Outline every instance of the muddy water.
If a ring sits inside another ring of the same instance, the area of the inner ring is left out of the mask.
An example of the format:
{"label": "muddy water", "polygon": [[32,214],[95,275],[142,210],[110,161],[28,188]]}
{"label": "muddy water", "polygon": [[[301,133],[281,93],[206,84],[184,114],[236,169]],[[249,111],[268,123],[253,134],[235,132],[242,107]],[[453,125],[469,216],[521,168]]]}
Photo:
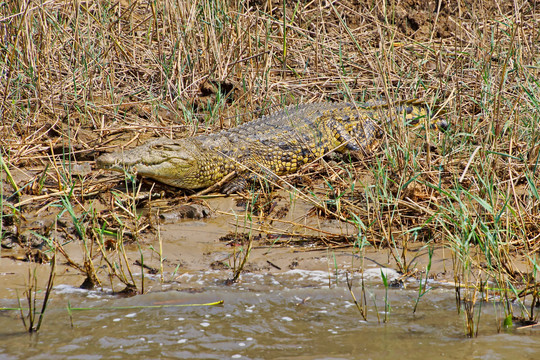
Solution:
{"label": "muddy water", "polygon": [[[431,289],[421,300],[415,315],[413,309],[418,293],[418,280],[406,280],[405,287],[388,289],[390,309],[385,323],[385,290],[380,278],[381,267],[385,269],[389,281],[397,277],[395,263],[387,250],[371,247],[360,253],[348,247],[321,250],[321,245],[294,245],[278,246],[264,239],[255,243],[240,283],[226,286],[225,280],[231,278],[230,261],[234,246],[218,240],[240,224],[233,216],[218,216],[202,220],[177,220],[159,225],[158,234],[163,243],[165,283],[161,284],[157,275],[145,274],[145,294],[122,299],[108,290],[88,291],[77,288],[83,281],[82,275],[59,263],[52,300],[39,333],[30,336],[25,332],[17,311],[0,311],[0,359],[98,359],[149,358],[222,359],[226,358],[253,359],[408,359],[428,358],[469,359],[540,359],[540,329],[535,328],[498,332],[502,310],[498,305],[483,304],[478,338],[470,339],[465,336],[464,315],[457,314],[453,288],[448,285],[450,262],[444,247],[432,245]],[[0,264],[0,307],[17,307],[17,294],[23,295],[28,271],[36,270],[42,290],[50,267],[30,265],[5,257]],[[360,275],[366,280],[367,322],[361,317],[346,286],[345,272],[352,274],[356,297],[360,298]],[[157,247],[157,234],[142,240],[145,264],[159,269],[159,259],[148,247]],[[411,245],[408,255],[420,270],[425,269],[428,257],[426,244]],[[324,219],[317,219],[313,225],[335,233],[354,234],[354,230]],[[226,198],[211,208],[230,212],[236,206]],[[141,257],[138,248],[133,245],[127,250],[130,263]],[[74,243],[65,246],[66,251],[76,254],[81,245]],[[296,224],[300,223],[298,213],[291,211],[288,219]],[[211,303],[223,300],[223,305],[178,306]],[[286,233],[306,230],[287,227]],[[305,214],[307,210],[297,203],[298,212]],[[73,309],[71,320],[67,310],[68,302]],[[259,226],[261,222],[254,221],[248,228]]]}
{"label": "muddy water", "polygon": [[[417,293],[412,282],[407,289],[389,289],[388,297],[390,305],[388,321],[384,323],[385,290],[380,281],[380,268],[366,270],[368,296],[368,320],[364,321],[353,304],[343,277],[321,271],[291,270],[272,275],[246,274],[242,283],[231,286],[223,284],[224,273],[220,271],[184,274],[177,280],[199,284],[198,291],[168,290],[166,285],[160,291],[128,298],[120,298],[101,292],[85,291],[66,285],[58,285],[40,333],[30,336],[25,333],[15,311],[0,312],[0,359],[52,359],[177,358],[210,359],[238,358],[243,359],[413,359],[426,358],[471,359],[538,359],[540,355],[540,330],[528,329],[497,333],[497,306],[484,305],[480,321],[480,337],[469,340],[464,334],[464,317],[456,313],[453,289],[433,283],[431,291],[422,298],[416,314],[412,313]],[[90,309],[73,311],[73,328],[66,310],[68,300],[71,306]],[[223,306],[176,306],[183,304],[201,304],[223,300]],[[16,300],[0,300],[0,306],[16,306]],[[391,278],[396,275],[390,270],[387,275]]]}

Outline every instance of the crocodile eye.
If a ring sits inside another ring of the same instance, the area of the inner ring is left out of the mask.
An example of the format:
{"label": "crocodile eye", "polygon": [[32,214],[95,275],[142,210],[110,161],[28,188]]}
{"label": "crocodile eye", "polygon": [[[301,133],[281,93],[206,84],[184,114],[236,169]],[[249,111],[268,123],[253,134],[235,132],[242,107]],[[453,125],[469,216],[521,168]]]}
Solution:
{"label": "crocodile eye", "polygon": [[152,150],[161,151],[174,151],[174,147],[170,145],[166,144],[156,144],[152,146]]}

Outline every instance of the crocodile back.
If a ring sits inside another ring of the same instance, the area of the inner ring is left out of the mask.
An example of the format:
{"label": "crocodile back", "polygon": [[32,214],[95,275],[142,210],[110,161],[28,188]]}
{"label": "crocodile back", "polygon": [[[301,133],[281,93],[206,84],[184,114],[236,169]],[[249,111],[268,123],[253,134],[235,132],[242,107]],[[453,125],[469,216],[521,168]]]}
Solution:
{"label": "crocodile back", "polygon": [[202,147],[218,153],[228,160],[223,161],[223,173],[242,166],[254,170],[259,169],[279,175],[295,172],[302,165],[335,150],[340,151],[352,150],[350,151],[369,150],[374,146],[382,133],[383,123],[400,119],[413,126],[422,123],[421,119],[429,115],[427,108],[421,104],[413,102],[403,102],[391,107],[382,102],[374,101],[358,105],[350,103],[316,103],[289,106],[281,110],[228,130],[215,134],[198,137],[203,143]]}

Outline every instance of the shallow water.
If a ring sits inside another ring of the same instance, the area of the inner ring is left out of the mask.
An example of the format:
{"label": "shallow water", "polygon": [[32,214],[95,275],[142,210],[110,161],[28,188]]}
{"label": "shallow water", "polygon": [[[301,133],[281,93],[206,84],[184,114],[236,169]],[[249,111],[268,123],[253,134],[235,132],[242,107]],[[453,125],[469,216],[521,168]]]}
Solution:
{"label": "shallow water", "polygon": [[[57,286],[41,331],[31,336],[25,333],[15,311],[0,312],[0,359],[71,359],[174,358],[213,359],[233,358],[246,359],[416,359],[420,358],[477,359],[537,359],[540,354],[540,328],[497,333],[497,308],[490,304],[484,304],[480,321],[480,335],[472,340],[465,336],[464,317],[457,314],[453,289],[433,283],[431,291],[422,298],[416,314],[412,313],[417,294],[417,289],[389,289],[388,296],[391,307],[387,322],[383,323],[385,291],[378,278],[379,268],[366,272],[368,295],[368,322],[362,319],[341,276],[336,279],[325,272],[295,270],[276,275],[244,275],[242,283],[231,286],[224,285],[221,272],[196,273],[178,278],[182,283],[198,283],[198,290],[164,290],[128,298],[120,298],[100,292],[84,291],[68,286]],[[66,308],[68,300],[72,307],[85,307],[94,309],[73,311],[73,329]],[[222,300],[225,304],[217,306],[176,306],[182,304],[200,304]],[[15,300],[0,300],[0,306],[16,306]],[[169,306],[161,308],[145,307],[154,305]],[[355,292],[358,298],[361,292],[356,287]],[[390,270],[388,277],[395,276]]]}

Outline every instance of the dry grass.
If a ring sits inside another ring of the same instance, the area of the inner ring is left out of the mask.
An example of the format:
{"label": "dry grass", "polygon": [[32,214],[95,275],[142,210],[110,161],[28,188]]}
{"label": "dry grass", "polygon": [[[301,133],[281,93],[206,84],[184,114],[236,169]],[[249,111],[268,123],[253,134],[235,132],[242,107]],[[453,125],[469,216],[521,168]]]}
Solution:
{"label": "dry grass", "polygon": [[[417,240],[442,242],[454,251],[456,282],[469,281],[473,270],[483,266],[502,287],[516,280],[537,290],[540,212],[539,179],[539,12],[534,2],[518,0],[502,4],[494,1],[442,2],[438,12],[421,1],[406,7],[400,2],[342,1],[287,2],[284,17],[283,4],[270,1],[42,1],[0,2],[0,105],[4,192],[11,196],[18,185],[22,194],[31,194],[33,201],[4,203],[4,213],[10,218],[49,204],[66,194],[81,207],[106,187],[98,172],[78,171],[80,164],[93,161],[95,154],[122,144],[136,145],[146,138],[156,136],[182,137],[229,127],[290,103],[381,98],[391,101],[418,98],[443,107],[452,128],[446,133],[409,132],[392,127],[378,152],[369,159],[331,169],[316,163],[303,173],[316,172],[326,179],[320,205],[332,199],[330,212],[357,225],[362,238],[381,239],[394,249],[396,259],[407,272],[406,242]],[[27,175],[16,187],[7,168]],[[98,221],[102,224],[120,223],[110,213]],[[525,266],[518,267],[512,259],[516,254],[525,259]],[[471,256],[473,246],[484,256]],[[135,213],[126,216],[139,225]]]}

